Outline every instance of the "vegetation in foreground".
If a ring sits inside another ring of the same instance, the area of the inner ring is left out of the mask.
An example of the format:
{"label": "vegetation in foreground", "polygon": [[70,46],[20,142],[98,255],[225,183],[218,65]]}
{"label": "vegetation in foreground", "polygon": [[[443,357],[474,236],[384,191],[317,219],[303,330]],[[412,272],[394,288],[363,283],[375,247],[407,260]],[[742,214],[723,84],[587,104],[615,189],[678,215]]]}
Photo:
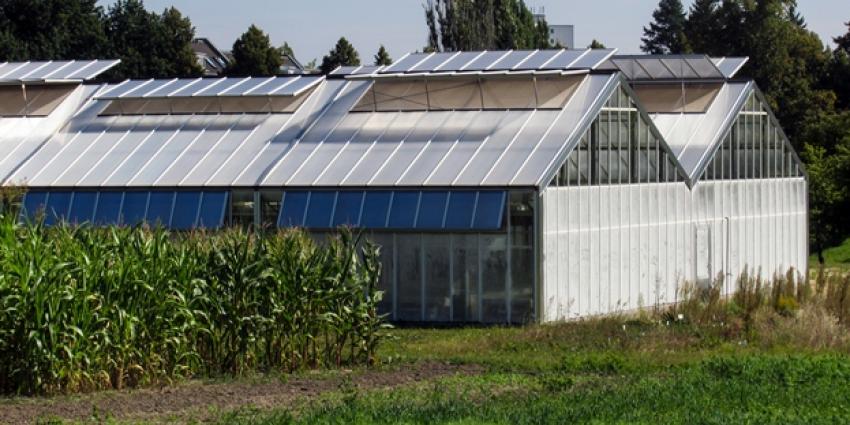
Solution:
{"label": "vegetation in foreground", "polygon": [[48,228],[39,223],[20,225],[15,214],[0,214],[0,394],[49,394],[121,388],[193,377],[212,377],[262,371],[281,371],[371,363],[384,325],[377,312],[379,267],[377,248],[344,231],[320,246],[302,231],[285,231],[271,234],[251,233],[237,229],[214,233],[174,234],[161,229],[76,227],[61,225]]}
{"label": "vegetation in foreground", "polygon": [[719,289],[686,291],[687,301],[673,308],[631,316],[600,318],[567,323],[512,328],[402,329],[393,331],[397,337],[378,350],[384,364],[406,364],[433,360],[483,366],[481,374],[453,376],[400,389],[361,392],[348,386],[311,403],[288,410],[270,411],[243,409],[219,417],[219,424],[302,424],[445,423],[459,424],[592,423],[845,423],[850,422],[850,300],[847,294],[850,277],[822,272],[816,281],[804,282],[779,276],[772,284],[749,278],[740,281],[741,289],[732,299],[722,300]]}

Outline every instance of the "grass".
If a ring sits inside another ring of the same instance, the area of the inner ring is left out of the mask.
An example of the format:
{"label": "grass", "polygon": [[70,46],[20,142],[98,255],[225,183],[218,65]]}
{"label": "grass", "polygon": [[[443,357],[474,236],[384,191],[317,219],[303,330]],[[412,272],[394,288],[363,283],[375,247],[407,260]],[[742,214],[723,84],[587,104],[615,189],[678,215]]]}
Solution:
{"label": "grass", "polygon": [[[827,249],[823,252],[826,267],[844,270],[850,270],[850,237],[841,244]],[[817,254],[814,253],[810,256],[809,263],[812,269],[816,269],[818,266],[818,261]]]}
{"label": "grass", "polygon": [[555,324],[508,328],[394,329],[394,337],[380,348],[378,355],[385,366],[433,361],[478,365],[483,369],[479,374],[451,376],[401,389],[368,391],[344,388],[309,404],[288,410],[266,411],[242,409],[220,416],[219,424],[436,424],[689,423],[850,423],[850,329],[847,324],[845,289],[849,284],[846,275],[822,274],[817,282],[807,283],[791,274],[769,283],[752,278],[738,283],[742,290],[731,300],[722,300],[714,290],[689,290],[687,302],[664,311]]}

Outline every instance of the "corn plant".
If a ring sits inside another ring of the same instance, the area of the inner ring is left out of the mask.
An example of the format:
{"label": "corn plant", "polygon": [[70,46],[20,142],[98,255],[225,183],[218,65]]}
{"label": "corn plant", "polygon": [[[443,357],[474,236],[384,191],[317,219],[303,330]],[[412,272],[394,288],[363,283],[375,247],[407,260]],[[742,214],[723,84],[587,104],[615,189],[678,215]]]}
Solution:
{"label": "corn plant", "polygon": [[382,296],[377,287],[380,271],[377,248],[345,228],[318,244],[300,229],[263,233],[234,229],[217,232],[172,233],[158,228],[44,226],[42,222],[20,223],[16,212],[0,212],[0,392],[25,394],[70,392],[143,385],[193,377],[275,370],[292,371],[302,369],[373,363],[376,348],[383,337],[386,326],[376,307]]}

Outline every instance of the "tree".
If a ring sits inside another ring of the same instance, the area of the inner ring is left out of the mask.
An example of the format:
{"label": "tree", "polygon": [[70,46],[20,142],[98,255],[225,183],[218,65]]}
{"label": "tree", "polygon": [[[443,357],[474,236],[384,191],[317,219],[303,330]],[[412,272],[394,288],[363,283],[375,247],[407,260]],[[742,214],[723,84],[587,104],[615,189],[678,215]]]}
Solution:
{"label": "tree", "polygon": [[847,33],[841,36],[833,38],[837,46],[837,49],[841,49],[850,54],[850,21],[845,24],[848,28]]}
{"label": "tree", "polygon": [[108,52],[108,43],[105,32],[103,10],[95,0],[2,0],[0,4],[0,60],[6,61],[23,60],[80,59],[102,58]]}
{"label": "tree", "polygon": [[190,44],[196,33],[189,19],[184,17],[176,8],[166,9],[161,15],[146,10],[141,0],[119,0],[110,7],[106,19],[106,34],[109,40],[110,56],[121,58],[122,62],[107,74],[112,79],[127,78],[155,78],[199,76],[202,72]]}
{"label": "tree", "polygon": [[680,0],[661,0],[658,7],[653,13],[653,19],[648,28],[644,27],[644,35],[641,39],[642,43],[641,49],[645,52],[653,54],[677,54],[686,53],[690,51],[685,31],[686,18],[683,5]]}
{"label": "tree", "polygon": [[252,24],[248,30],[239,37],[235,42],[232,49],[233,61],[232,65],[227,69],[227,74],[233,76],[271,76],[277,74],[282,64],[280,50],[272,46],[269,36],[256,26]]}
{"label": "tree", "polygon": [[377,66],[381,66],[392,65],[393,61],[389,54],[384,45],[380,45],[379,49],[377,53],[374,57],[374,64]]}
{"label": "tree", "polygon": [[796,0],[788,0],[789,2],[787,14],[788,14],[788,20],[803,29],[807,29],[807,24],[803,16],[798,12],[797,8],[797,4]]}
{"label": "tree", "polygon": [[596,39],[593,39],[588,48],[593,49],[605,49],[606,47],[605,45]]}
{"label": "tree", "polygon": [[361,64],[358,52],[356,50],[348,41],[345,37],[341,37],[333,48],[329,51],[328,55],[324,56],[320,67],[322,74],[328,74],[338,67],[341,66],[358,66]]}
{"label": "tree", "polygon": [[289,42],[284,42],[284,43],[279,49],[281,55],[287,55],[294,58],[295,56],[293,48],[287,43]]}
{"label": "tree", "polygon": [[427,51],[534,49],[550,48],[548,26],[544,20],[538,21],[522,0],[430,0],[425,6],[425,16],[429,31]]}
{"label": "tree", "polygon": [[694,52],[703,54],[714,54],[713,48],[718,34],[718,0],[696,0],[689,10],[685,28],[685,34],[690,47]]}

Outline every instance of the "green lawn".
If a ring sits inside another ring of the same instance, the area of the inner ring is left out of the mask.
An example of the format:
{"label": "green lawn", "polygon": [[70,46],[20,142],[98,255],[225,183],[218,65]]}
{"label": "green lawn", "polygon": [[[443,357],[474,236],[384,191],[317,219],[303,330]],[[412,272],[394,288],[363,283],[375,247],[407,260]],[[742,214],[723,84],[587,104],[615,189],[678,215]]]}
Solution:
{"label": "green lawn", "polygon": [[[831,268],[850,269],[850,238],[848,238],[840,245],[826,249],[824,253],[825,266]],[[818,267],[818,259],[816,253],[812,253],[809,260],[813,270]]]}
{"label": "green lawn", "polygon": [[[221,424],[325,424],[422,424],[443,423],[447,424],[684,423],[850,423],[850,351],[843,327],[815,326],[802,314],[794,319],[771,314],[752,323],[749,329],[739,329],[739,323],[698,325],[649,319],[610,318],[547,326],[427,330],[402,329],[394,331],[396,338],[381,349],[381,358],[391,366],[432,360],[480,365],[481,374],[459,375],[400,389],[361,392],[345,387],[294,412],[240,410],[220,417]],[[820,334],[806,341],[804,334]],[[758,336],[770,327],[770,336]]]}

